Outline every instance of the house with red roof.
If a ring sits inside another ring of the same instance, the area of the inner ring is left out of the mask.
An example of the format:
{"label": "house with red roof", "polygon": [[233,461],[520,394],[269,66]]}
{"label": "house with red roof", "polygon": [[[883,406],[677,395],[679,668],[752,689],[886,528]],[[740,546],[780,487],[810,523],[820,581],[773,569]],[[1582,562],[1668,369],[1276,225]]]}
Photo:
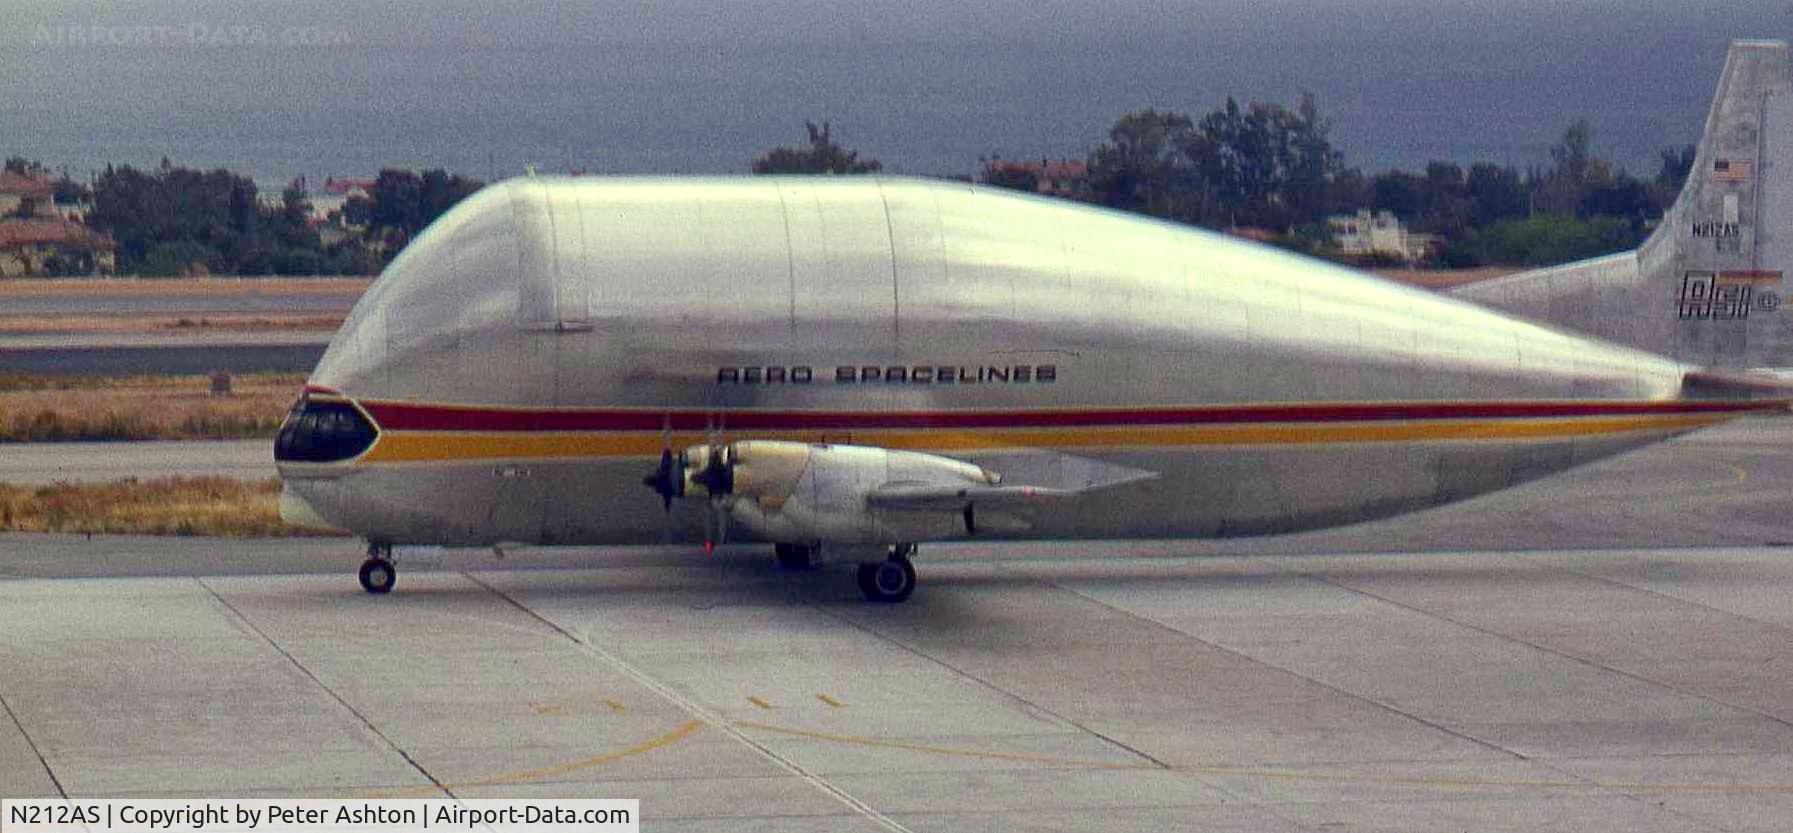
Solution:
{"label": "house with red roof", "polygon": [[985,163],[984,179],[989,182],[993,175],[1000,176],[1004,174],[1032,176],[1037,193],[1075,199],[1085,198],[1088,193],[1088,167],[1086,162],[1081,160],[1051,160],[1043,158],[1038,160],[1013,160],[991,159]]}
{"label": "house with red roof", "polygon": [[61,274],[109,274],[115,271],[116,264],[114,240],[80,223],[56,217],[12,218],[0,219],[0,277],[10,278]]}
{"label": "house with red roof", "polygon": [[10,171],[0,171],[0,217],[22,214],[34,216],[54,216],[53,189],[49,179],[41,177],[24,175]]}

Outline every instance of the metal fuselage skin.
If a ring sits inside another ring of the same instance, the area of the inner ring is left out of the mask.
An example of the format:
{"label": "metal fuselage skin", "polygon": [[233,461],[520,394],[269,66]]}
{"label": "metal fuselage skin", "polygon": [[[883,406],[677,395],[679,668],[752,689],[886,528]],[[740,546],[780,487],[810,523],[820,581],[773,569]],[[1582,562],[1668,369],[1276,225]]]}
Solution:
{"label": "metal fuselage skin", "polygon": [[1074,480],[1086,465],[1153,471],[1157,477],[1090,494],[977,537],[1044,538],[1219,536],[1283,532],[1367,520],[1481,494],[1710,423],[1755,407],[1680,400],[1684,366],[1242,240],[1065,201],[945,181],[877,177],[529,178],[492,185],[462,203],[417,238],[362,298],[311,378],[311,391],[352,401],[380,430],[372,447],[348,461],[280,464],[287,489],[327,521],[374,540],[400,544],[487,545],[497,543],[637,544],[700,540],[699,508],[675,502],[670,519],[642,480],[663,450],[723,439],[775,438],[920,450],[972,461],[1017,482]]}

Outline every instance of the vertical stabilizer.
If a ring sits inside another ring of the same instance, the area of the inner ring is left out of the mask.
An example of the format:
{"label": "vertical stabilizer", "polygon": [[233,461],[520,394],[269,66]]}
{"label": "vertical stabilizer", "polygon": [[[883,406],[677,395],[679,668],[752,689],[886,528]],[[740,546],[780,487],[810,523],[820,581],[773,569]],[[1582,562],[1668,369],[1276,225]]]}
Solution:
{"label": "vertical stabilizer", "polygon": [[1731,47],[1688,181],[1653,235],[1636,251],[1516,275],[1462,287],[1456,294],[1485,304],[1700,365],[1735,368],[1793,368],[1793,310],[1782,307],[1790,290],[1785,271],[1793,267],[1793,68],[1786,41],[1734,41]]}

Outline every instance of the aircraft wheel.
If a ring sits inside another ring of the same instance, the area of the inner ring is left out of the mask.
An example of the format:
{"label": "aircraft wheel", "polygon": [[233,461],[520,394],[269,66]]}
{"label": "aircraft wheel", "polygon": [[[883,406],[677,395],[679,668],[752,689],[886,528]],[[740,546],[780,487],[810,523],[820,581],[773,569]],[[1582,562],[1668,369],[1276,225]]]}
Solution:
{"label": "aircraft wheel", "polygon": [[392,562],[385,558],[368,558],[360,567],[359,576],[361,585],[369,594],[386,594],[392,590],[396,579],[396,570]]}
{"label": "aircraft wheel", "polygon": [[780,543],[775,545],[775,554],[778,564],[786,570],[799,571],[809,571],[820,567],[816,547],[797,544]]}
{"label": "aircraft wheel", "polygon": [[883,562],[861,564],[858,569],[858,584],[868,602],[895,603],[904,601],[913,593],[917,580],[915,570],[909,558],[894,554]]}

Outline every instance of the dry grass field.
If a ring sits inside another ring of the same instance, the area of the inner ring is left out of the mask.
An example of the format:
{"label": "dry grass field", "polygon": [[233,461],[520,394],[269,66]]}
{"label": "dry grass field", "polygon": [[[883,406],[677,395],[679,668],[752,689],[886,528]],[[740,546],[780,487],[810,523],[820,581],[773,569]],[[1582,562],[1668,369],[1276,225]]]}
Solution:
{"label": "dry grass field", "polygon": [[59,333],[174,333],[204,331],[249,331],[258,332],[304,330],[333,331],[341,325],[344,315],[313,312],[290,312],[195,314],[190,313],[18,315],[6,313],[8,299],[105,297],[216,298],[299,295],[316,296],[340,296],[345,310],[365,291],[371,281],[366,278],[211,278],[203,279],[37,279],[0,280],[0,335],[29,335]]}
{"label": "dry grass field", "polygon": [[275,294],[344,294],[355,298],[363,293],[372,280],[367,278],[228,278],[173,279],[21,279],[0,281],[0,298],[30,296],[132,295],[157,296],[215,296]]}
{"label": "dry grass field", "polygon": [[302,374],[244,374],[233,379],[233,395],[218,398],[210,393],[210,381],[206,376],[86,377],[0,376],[0,442],[108,441],[271,438],[304,384]]}
{"label": "dry grass field", "polygon": [[223,477],[161,478],[145,481],[128,480],[101,484],[63,484],[35,487],[0,484],[0,531],[111,534],[190,535],[237,537],[260,537],[322,534],[288,527],[278,517],[279,479],[247,482]]}
{"label": "dry grass field", "polygon": [[1470,269],[1445,270],[1397,269],[1375,269],[1373,273],[1399,282],[1430,289],[1443,290],[1469,283],[1513,274],[1523,270],[1516,267],[1482,267]]}
{"label": "dry grass field", "polygon": [[32,335],[74,333],[167,333],[171,334],[212,331],[251,332],[319,331],[332,332],[341,326],[345,317],[325,315],[250,315],[216,314],[203,316],[194,315],[76,316],[54,315],[14,316],[0,315],[0,335]]}

